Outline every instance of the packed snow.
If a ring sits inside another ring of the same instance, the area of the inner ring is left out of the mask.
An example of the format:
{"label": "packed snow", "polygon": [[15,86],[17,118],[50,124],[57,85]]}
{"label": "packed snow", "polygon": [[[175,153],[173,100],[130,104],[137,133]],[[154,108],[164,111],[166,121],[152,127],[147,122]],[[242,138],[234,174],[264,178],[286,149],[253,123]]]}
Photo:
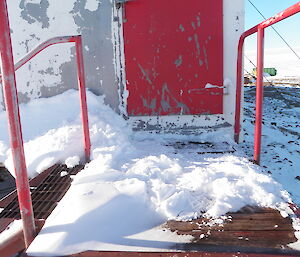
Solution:
{"label": "packed snow", "polygon": [[23,220],[14,220],[14,221],[10,223],[2,233],[0,233],[0,242],[2,242],[2,243],[10,240],[10,238],[17,235],[18,234],[22,233],[23,226],[22,221]]}
{"label": "packed snow", "polygon": [[[169,232],[163,231],[160,225],[169,219],[187,220],[203,216],[217,218],[229,211],[236,211],[246,205],[255,205],[279,209],[284,217],[291,212],[286,203],[292,201],[288,192],[263,169],[251,163],[247,158],[223,131],[208,135],[175,135],[151,134],[144,132],[132,132],[124,120],[103,103],[103,98],[88,92],[90,127],[92,146],[92,161],[76,176],[69,191],[48,219],[43,229],[28,250],[31,255],[69,254],[86,250],[105,250],[117,245],[122,249],[131,250],[135,249],[148,250],[168,249],[178,242],[187,242],[189,238],[176,237]],[[71,90],[52,98],[35,100],[20,106],[24,135],[26,159],[28,166],[29,176],[33,177],[46,168],[58,162],[66,162],[69,167],[76,165],[83,157],[82,135],[79,111],[78,91]],[[200,148],[179,148],[171,144],[175,142],[203,141],[214,141],[219,142],[228,142],[237,150],[234,154],[230,153],[221,155],[211,154],[198,154]],[[6,165],[13,173],[10,151],[5,151],[9,148],[7,132],[4,127],[6,123],[5,112],[0,112],[1,153]],[[158,232],[164,239],[165,243],[157,243],[153,237]],[[293,200],[300,200],[294,190],[292,194]],[[286,189],[290,188],[284,183]]]}

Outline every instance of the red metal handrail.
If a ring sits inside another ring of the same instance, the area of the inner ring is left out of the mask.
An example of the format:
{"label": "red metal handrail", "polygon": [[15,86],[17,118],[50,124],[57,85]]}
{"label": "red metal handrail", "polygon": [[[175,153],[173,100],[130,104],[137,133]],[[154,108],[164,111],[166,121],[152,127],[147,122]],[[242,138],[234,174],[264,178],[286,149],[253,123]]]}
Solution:
{"label": "red metal handrail", "polygon": [[[75,36],[67,36],[55,37],[48,40],[35,47],[36,48],[29,52],[18,61],[14,66],[15,72],[39,53],[48,47],[52,45],[58,44],[61,43],[67,43],[76,42],[78,36],[77,35]],[[2,76],[0,73],[0,81],[1,83]]]}
{"label": "red metal handrail", "polygon": [[62,43],[75,43],[76,50],[77,74],[80,96],[80,105],[84,139],[84,148],[85,156],[87,163],[90,159],[90,140],[86,96],[85,79],[83,58],[82,43],[81,35],[58,37],[50,39],[38,46],[14,65],[10,33],[9,21],[8,16],[6,0],[0,0],[0,31],[1,35],[0,40],[0,45],[1,67],[3,78],[3,86],[4,96],[8,119],[11,146],[15,172],[16,176],[16,183],[21,216],[23,224],[24,237],[25,241],[25,246],[28,247],[33,240],[36,234],[34,219],[26,166],[19,109],[17,92],[15,74],[15,70],[17,70],[39,53],[46,48],[52,45]]}
{"label": "red metal handrail", "polygon": [[20,209],[21,218],[23,223],[25,244],[27,248],[34,238],[36,233],[33,214],[32,204],[27,174],[22,135],[19,111],[15,76],[13,60],[12,49],[9,25],[8,15],[6,2],[5,0],[0,2],[0,45],[1,65],[1,69],[3,76],[3,90],[8,118],[11,149],[16,177],[16,183]]}
{"label": "red metal handrail", "polygon": [[264,50],[264,30],[268,27],[285,19],[300,12],[300,1],[292,6],[272,17],[264,21],[248,30],[242,34],[239,41],[238,50],[237,66],[236,89],[236,101],[235,114],[234,137],[237,144],[239,141],[241,127],[240,123],[241,113],[241,101],[242,81],[243,47],[245,39],[249,36],[257,32],[258,33],[257,44],[258,51],[257,52],[257,70],[256,93],[256,112],[254,144],[254,160],[258,165],[260,162],[261,146],[262,124],[262,117],[263,109],[262,111],[263,99],[263,72]]}
{"label": "red metal handrail", "polygon": [[[57,44],[64,43],[75,43],[76,50],[77,70],[77,75],[79,87],[80,95],[80,104],[82,120],[84,139],[84,150],[87,163],[90,158],[90,140],[88,122],[88,116],[86,99],[86,95],[85,80],[83,59],[82,48],[82,39],[80,35],[76,35],[74,36],[65,36],[55,37],[48,40],[44,42],[39,45],[34,49],[28,53],[22,58],[14,65],[14,70],[16,71],[28,62],[38,54],[42,51],[50,46]],[[2,81],[2,76],[0,73],[0,84]]]}
{"label": "red metal handrail", "polygon": [[[85,78],[82,49],[82,40],[81,35],[74,35],[72,36],[65,36],[55,37],[48,40],[44,42],[39,45],[34,49],[28,53],[21,59],[16,63],[14,67],[15,71],[16,71],[42,51],[50,46],[57,44],[66,43],[75,43],[76,52],[77,68],[77,74],[80,96],[80,105],[82,120],[84,139],[84,149],[86,161],[87,163],[90,159],[90,140],[88,122],[88,117],[86,97]],[[0,84],[2,77],[0,73]]]}

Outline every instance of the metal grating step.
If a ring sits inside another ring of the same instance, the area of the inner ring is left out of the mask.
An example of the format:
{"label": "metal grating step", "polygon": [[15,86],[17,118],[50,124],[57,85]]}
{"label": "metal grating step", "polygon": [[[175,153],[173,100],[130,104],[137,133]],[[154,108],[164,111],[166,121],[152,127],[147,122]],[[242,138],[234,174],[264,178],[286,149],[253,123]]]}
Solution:
{"label": "metal grating step", "polygon": [[[32,205],[33,205],[34,217],[37,219],[46,219],[50,214],[68,190],[70,186],[72,181],[71,176],[76,174],[85,167],[83,165],[79,165],[75,167],[70,169],[65,165],[60,165],[56,164],[47,170],[48,176],[38,185],[34,187],[31,187]],[[17,195],[3,210],[0,214],[0,218],[6,218],[21,219],[20,214],[18,200]]]}

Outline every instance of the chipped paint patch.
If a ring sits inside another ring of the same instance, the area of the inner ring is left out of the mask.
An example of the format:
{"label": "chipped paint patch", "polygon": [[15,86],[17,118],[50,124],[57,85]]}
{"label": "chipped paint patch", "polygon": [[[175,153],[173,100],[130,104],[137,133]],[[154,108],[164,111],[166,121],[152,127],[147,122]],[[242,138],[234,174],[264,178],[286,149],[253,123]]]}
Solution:
{"label": "chipped paint patch", "polygon": [[143,106],[148,108],[154,111],[156,107],[156,102],[157,102],[156,98],[155,98],[149,101],[151,102],[149,104],[148,100],[142,97],[143,105]]}
{"label": "chipped paint patch", "polygon": [[197,21],[197,26],[200,27],[201,25],[201,20],[199,16],[196,17]]}
{"label": "chipped paint patch", "polygon": [[206,47],[203,47],[204,60],[206,67],[207,70],[209,70],[208,55]]}
{"label": "chipped paint patch", "polygon": [[181,24],[180,24],[179,28],[181,32],[184,32],[185,30],[184,26]]}
{"label": "chipped paint patch", "polygon": [[147,81],[151,86],[153,83],[148,74],[146,70],[138,63],[139,64],[137,64],[140,70]]}
{"label": "chipped paint patch", "polygon": [[196,44],[197,55],[200,56],[201,48],[200,50],[200,45],[199,41],[198,34],[195,33],[194,36],[195,46]]}
{"label": "chipped paint patch", "polygon": [[173,63],[175,64],[177,68],[182,65],[183,60],[183,56],[181,54],[176,61]]}

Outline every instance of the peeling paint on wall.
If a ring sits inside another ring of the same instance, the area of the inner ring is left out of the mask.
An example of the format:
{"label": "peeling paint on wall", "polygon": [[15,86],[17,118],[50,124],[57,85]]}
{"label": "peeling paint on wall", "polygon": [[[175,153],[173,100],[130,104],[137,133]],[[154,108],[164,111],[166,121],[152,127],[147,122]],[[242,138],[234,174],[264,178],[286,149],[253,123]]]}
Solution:
{"label": "peeling paint on wall", "polygon": [[[22,0],[18,1],[7,1],[12,35],[13,50],[15,62],[36,46],[49,38],[58,36],[82,34],[84,47],[84,56],[87,87],[93,92],[97,94],[104,94],[106,102],[117,111],[119,102],[114,65],[114,47],[112,43],[112,2],[108,0],[69,0],[65,1],[57,0]],[[40,97],[47,97],[61,93],[70,88],[77,88],[77,84],[75,60],[75,52],[72,44],[62,44],[49,47],[24,66],[16,73],[17,77],[17,86],[21,102]]]}
{"label": "peeling paint on wall", "polygon": [[181,66],[183,61],[183,59],[182,55],[179,55],[178,59],[173,63],[177,66],[175,67],[177,67]]}
{"label": "peeling paint on wall", "polygon": [[[215,85],[223,89],[224,98],[224,114],[220,115],[181,115],[159,116],[134,116],[130,117],[129,121],[135,129],[152,130],[156,133],[161,131],[164,132],[178,133],[178,128],[185,129],[189,132],[195,133],[199,128],[203,133],[207,133],[210,129],[214,130],[227,128],[233,136],[232,124],[234,123],[234,113],[236,73],[236,58],[237,46],[239,38],[244,29],[244,0],[223,0],[224,16],[224,25],[223,29],[224,41],[224,73],[223,84],[215,83],[209,80],[207,84]],[[205,41],[197,42],[197,37],[196,30],[200,30],[205,21],[199,14],[188,25],[178,24],[176,31],[185,36],[185,40],[190,43],[190,48],[195,48],[197,53],[199,67],[204,66],[206,70],[209,65],[207,58],[207,46],[210,42],[211,38],[208,36]],[[213,92],[218,88],[207,86],[210,88],[199,88],[196,84],[194,88],[187,89],[180,91],[180,96],[195,94],[207,94],[207,91]],[[182,74],[175,74],[177,80],[181,82],[190,80],[182,77]],[[192,77],[198,78],[203,74],[199,72],[195,72]],[[189,35],[184,35],[187,29],[192,29],[193,33]],[[176,65],[179,57],[175,57],[172,62]],[[184,133],[181,129],[179,133]],[[159,50],[163,51],[162,46]],[[161,52],[157,51],[158,55]]]}
{"label": "peeling paint on wall", "polygon": [[42,24],[42,28],[48,28],[50,24],[49,23],[49,18],[47,15],[47,10],[49,6],[49,4],[47,0],[34,1],[22,0],[21,0],[19,6],[22,10],[21,15],[25,21],[26,20],[29,24],[31,24],[35,22],[39,22]]}
{"label": "peeling paint on wall", "polygon": [[[12,37],[13,50],[15,62],[40,43],[51,37],[69,34],[77,34],[77,28],[71,15],[67,15],[73,8],[73,0],[65,4],[61,5],[59,0],[51,0],[51,6],[47,0],[41,0],[40,3],[21,0],[23,1],[8,1],[8,7]],[[57,87],[61,82],[61,69],[60,67],[63,63],[71,61],[71,51],[70,44],[66,45],[56,46],[47,49],[37,56],[30,62],[20,69],[16,74],[18,91],[19,95],[23,95],[20,100],[25,101],[36,98],[41,97],[41,87]],[[66,23],[66,27],[61,25]],[[56,8],[59,4],[60,8]]]}

